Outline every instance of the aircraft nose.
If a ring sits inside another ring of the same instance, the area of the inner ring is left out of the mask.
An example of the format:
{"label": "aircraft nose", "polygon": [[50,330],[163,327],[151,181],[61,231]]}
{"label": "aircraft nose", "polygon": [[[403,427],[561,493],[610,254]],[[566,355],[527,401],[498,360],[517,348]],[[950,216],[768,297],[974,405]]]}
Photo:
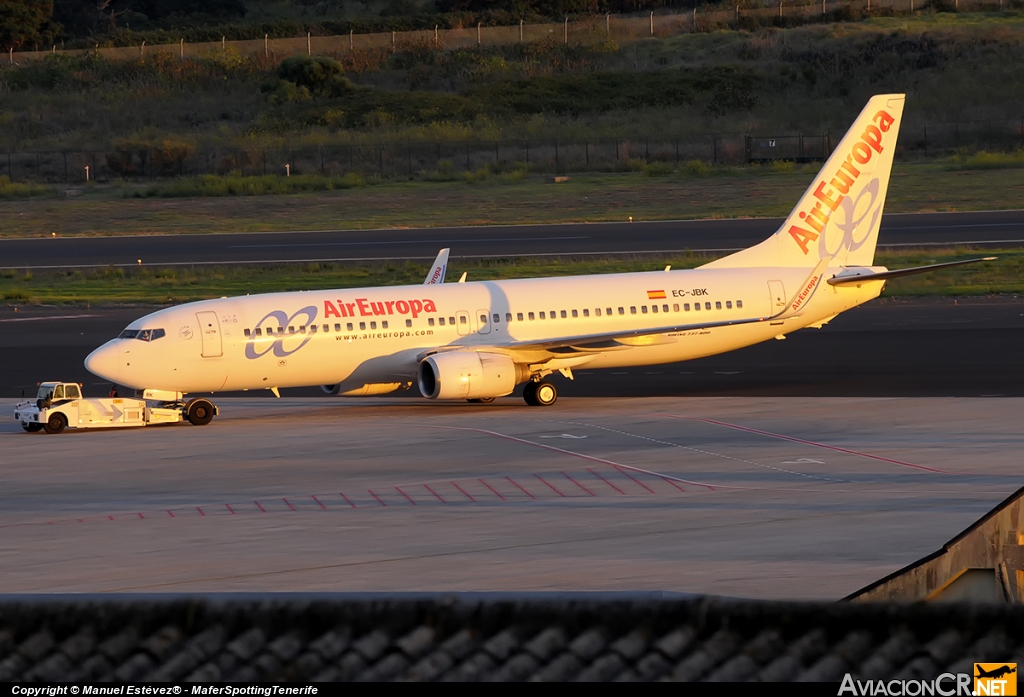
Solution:
{"label": "aircraft nose", "polygon": [[120,367],[120,351],[115,342],[110,342],[93,351],[85,360],[85,366],[88,371],[100,377],[115,383],[119,381]]}

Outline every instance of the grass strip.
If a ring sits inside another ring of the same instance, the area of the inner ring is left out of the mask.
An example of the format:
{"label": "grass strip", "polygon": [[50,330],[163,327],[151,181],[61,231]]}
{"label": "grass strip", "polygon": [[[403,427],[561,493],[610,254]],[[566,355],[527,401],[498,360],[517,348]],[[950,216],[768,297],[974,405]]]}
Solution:
{"label": "grass strip", "polygon": [[[0,274],[0,298],[10,304],[75,304],[100,305],[133,304],[166,305],[211,298],[272,292],[382,286],[422,283],[429,264],[410,262],[397,263],[303,264],[256,266],[214,266],[159,268],[141,267],[35,272],[7,271]],[[998,260],[890,280],[885,296],[969,296],[1024,293],[1024,250],[974,250],[963,248],[935,250],[904,250],[877,255],[875,263],[895,269],[974,257],[996,255]],[[482,260],[453,260],[448,271],[449,278],[458,278],[465,270],[470,281],[660,270],[668,263],[677,269],[691,268],[708,262],[715,257],[698,254],[680,254],[663,257],[635,256],[609,258],[501,258]]]}

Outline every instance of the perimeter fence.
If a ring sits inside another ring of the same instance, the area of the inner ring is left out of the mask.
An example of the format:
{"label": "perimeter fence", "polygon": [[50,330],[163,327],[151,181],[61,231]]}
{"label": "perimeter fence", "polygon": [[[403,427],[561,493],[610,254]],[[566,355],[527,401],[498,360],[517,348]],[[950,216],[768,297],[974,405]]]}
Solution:
{"label": "perimeter fence", "polygon": [[[655,175],[686,167],[699,170],[710,165],[737,165],[780,161],[807,162],[824,160],[836,145],[831,134],[799,135],[704,134],[677,137],[651,136],[580,140],[420,142],[335,145],[300,147],[199,148],[178,144],[171,150],[124,147],[109,150],[41,151],[0,153],[0,176],[6,175],[10,180],[52,183],[78,183],[94,181],[159,179],[207,174],[282,175],[318,174],[332,176],[456,178],[485,169],[495,173],[519,170],[540,174],[561,174],[642,170]],[[1024,118],[1010,121],[982,121],[916,124],[903,123],[897,153],[899,157],[943,156],[963,151],[1011,151],[1024,148]]]}
{"label": "perimeter fence", "polygon": [[8,51],[8,61],[14,65],[23,65],[51,54],[80,55],[93,50],[106,59],[134,59],[158,52],[174,54],[182,58],[199,58],[228,50],[244,55],[261,55],[277,61],[299,53],[338,56],[346,53],[385,48],[400,50],[428,44],[443,50],[547,41],[561,41],[565,43],[595,43],[608,40],[625,41],[654,37],[663,38],[730,27],[754,27],[764,24],[806,20],[835,13],[836,19],[842,19],[842,13],[863,13],[910,14],[927,8],[954,11],[1000,10],[1022,6],[1021,0],[809,0],[743,0],[739,4],[726,3],[710,4],[684,11],[672,10],[640,16],[614,15],[592,15],[567,18],[562,22],[505,26],[476,26],[452,28],[337,35],[315,35],[311,33],[299,37],[244,40],[223,40],[219,42],[162,44],[125,47],[63,50],[54,45],[48,50]]}

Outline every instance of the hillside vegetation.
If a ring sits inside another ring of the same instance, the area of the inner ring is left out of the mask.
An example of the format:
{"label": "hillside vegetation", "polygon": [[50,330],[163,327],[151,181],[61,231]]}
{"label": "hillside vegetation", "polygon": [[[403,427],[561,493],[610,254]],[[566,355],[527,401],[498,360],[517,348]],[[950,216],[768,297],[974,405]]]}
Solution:
{"label": "hillside vegetation", "polygon": [[624,137],[629,135],[761,132],[821,133],[842,131],[870,94],[887,91],[907,92],[907,126],[938,122],[1021,119],[1024,107],[1024,12],[940,14],[936,13],[787,28],[770,27],[747,31],[724,30],[622,44],[564,45],[559,42],[438,51],[427,45],[341,54],[321,61],[331,89],[321,89],[314,74],[307,85],[272,60],[225,51],[198,60],[157,53],[136,60],[108,61],[94,54],[77,57],[56,55],[25,67],[0,66],[0,150],[107,149],[137,145],[168,150],[225,145],[240,147],[365,142],[483,140],[548,137]]}

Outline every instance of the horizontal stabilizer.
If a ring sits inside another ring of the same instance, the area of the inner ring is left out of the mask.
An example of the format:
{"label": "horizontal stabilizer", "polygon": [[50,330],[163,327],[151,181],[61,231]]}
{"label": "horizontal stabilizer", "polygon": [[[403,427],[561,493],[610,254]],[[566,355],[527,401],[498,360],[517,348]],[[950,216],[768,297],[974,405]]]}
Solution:
{"label": "horizontal stabilizer", "polygon": [[828,284],[835,286],[858,284],[869,281],[880,281],[905,276],[928,272],[937,269],[957,266],[984,261],[993,261],[998,257],[985,257],[972,259],[894,270],[876,272],[866,268],[860,269],[850,268],[828,280]]}

